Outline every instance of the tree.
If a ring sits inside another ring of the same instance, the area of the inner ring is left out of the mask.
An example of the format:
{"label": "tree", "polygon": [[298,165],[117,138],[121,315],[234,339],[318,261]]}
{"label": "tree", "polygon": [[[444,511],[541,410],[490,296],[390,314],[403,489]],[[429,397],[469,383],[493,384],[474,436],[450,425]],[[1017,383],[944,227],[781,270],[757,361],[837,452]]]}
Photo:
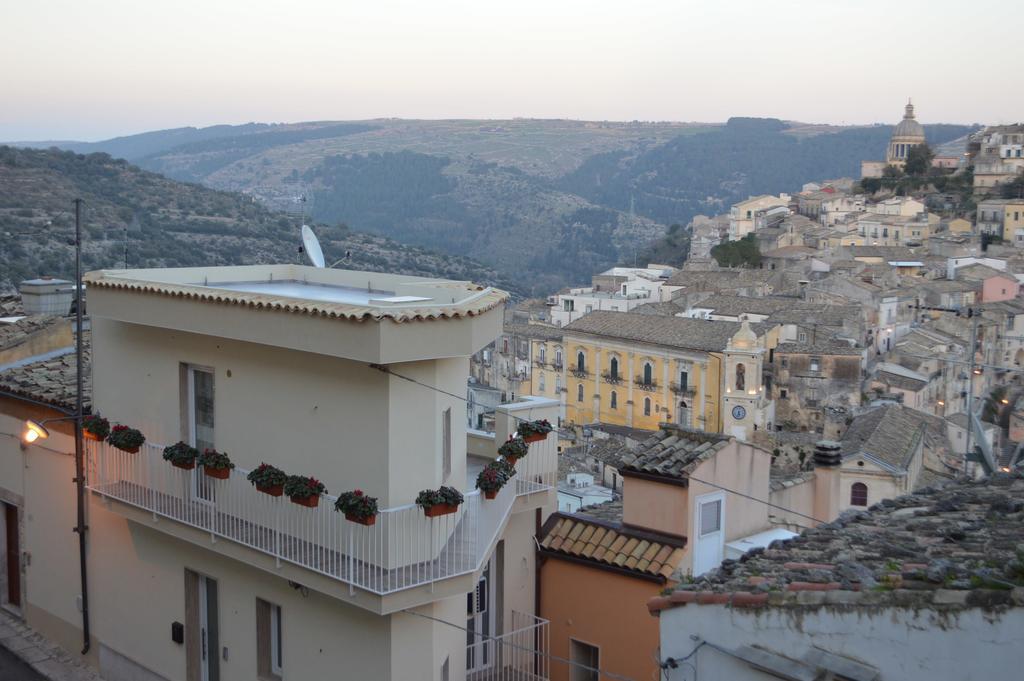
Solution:
{"label": "tree", "polygon": [[927,144],[923,144],[912,146],[907,153],[907,156],[904,168],[906,174],[916,176],[925,175],[929,172],[934,154]]}
{"label": "tree", "polygon": [[860,179],[860,186],[863,192],[871,194],[877,193],[882,187],[882,181],[880,178],[872,177],[868,177]]}
{"label": "tree", "polygon": [[739,240],[727,242],[714,246],[711,250],[711,254],[721,267],[757,267],[761,262],[761,255],[752,232]]}

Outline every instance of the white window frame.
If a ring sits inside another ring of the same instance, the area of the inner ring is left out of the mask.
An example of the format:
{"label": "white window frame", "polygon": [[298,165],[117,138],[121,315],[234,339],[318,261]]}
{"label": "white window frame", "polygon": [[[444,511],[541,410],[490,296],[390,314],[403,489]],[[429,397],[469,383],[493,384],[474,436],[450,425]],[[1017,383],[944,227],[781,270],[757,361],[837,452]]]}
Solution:
{"label": "white window frame", "polygon": [[282,677],[282,650],[283,646],[282,637],[282,621],[281,606],[271,603],[270,608],[270,668],[272,673],[278,677]]}

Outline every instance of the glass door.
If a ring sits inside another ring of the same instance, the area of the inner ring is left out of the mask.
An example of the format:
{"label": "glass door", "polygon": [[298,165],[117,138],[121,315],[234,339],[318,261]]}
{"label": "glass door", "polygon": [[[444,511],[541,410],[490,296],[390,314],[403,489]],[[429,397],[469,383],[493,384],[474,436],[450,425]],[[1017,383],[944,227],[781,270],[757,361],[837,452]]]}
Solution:
{"label": "glass door", "polygon": [[495,630],[494,593],[494,581],[492,577],[493,556],[486,565],[475,589],[467,595],[467,672],[474,672],[490,668],[494,665],[495,647],[494,634]]}
{"label": "glass door", "polygon": [[[189,366],[188,371],[188,408],[190,444],[201,452],[215,447],[214,440],[214,376],[212,370]],[[197,466],[193,471],[192,496],[199,501],[213,502],[215,489],[212,479],[203,473],[201,467]]]}

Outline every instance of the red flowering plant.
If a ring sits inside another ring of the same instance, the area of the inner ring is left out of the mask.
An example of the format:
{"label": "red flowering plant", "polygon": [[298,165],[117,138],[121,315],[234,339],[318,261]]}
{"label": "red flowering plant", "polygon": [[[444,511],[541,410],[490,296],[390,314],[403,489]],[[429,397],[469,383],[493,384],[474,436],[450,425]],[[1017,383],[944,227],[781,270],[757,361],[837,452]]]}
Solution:
{"label": "red flowering plant", "polygon": [[111,432],[110,422],[97,414],[85,415],[82,420],[82,427],[85,432],[92,435],[96,440],[101,441],[105,440]]}
{"label": "red flowering plant", "polygon": [[268,488],[274,487],[280,485],[284,485],[288,477],[284,471],[271,465],[262,462],[257,468],[249,472],[247,476],[247,480],[257,487]]}
{"label": "red flowering plant", "polygon": [[200,455],[196,448],[184,442],[179,442],[163,449],[163,458],[176,466],[186,468],[192,468]]}
{"label": "red flowering plant", "polygon": [[312,497],[318,497],[327,491],[323,483],[316,479],[311,477],[295,475],[290,475],[284,483],[284,494],[295,499],[306,499]]}
{"label": "red flowering plant", "polygon": [[462,494],[455,488],[448,486],[443,486],[436,490],[424,490],[419,493],[415,501],[415,503],[425,509],[429,509],[436,505],[444,505],[452,507],[456,507],[463,503],[464,499]]}
{"label": "red flowering plant", "polygon": [[517,460],[526,456],[529,450],[528,445],[522,437],[510,437],[508,441],[503,444],[498,450],[498,454],[507,460],[513,463]]}
{"label": "red flowering plant", "polygon": [[545,419],[531,421],[524,421],[520,423],[517,429],[519,436],[528,442],[545,438],[553,429],[549,421]]}
{"label": "red flowering plant", "polygon": [[496,494],[508,481],[510,476],[507,469],[512,469],[514,475],[514,469],[509,464],[502,462],[494,462],[489,464],[478,474],[476,482],[476,487],[485,493],[488,498],[493,498]]}
{"label": "red flowering plant", "polygon": [[375,516],[378,512],[378,498],[367,496],[362,490],[356,489],[356,490],[345,492],[339,496],[334,505],[335,510],[344,513],[346,517],[363,519]]}
{"label": "red flowering plant", "polygon": [[138,430],[119,424],[113,427],[108,437],[108,443],[117,448],[132,453],[137,452],[146,439],[144,435]]}
{"label": "red flowering plant", "polygon": [[207,469],[222,470],[229,470],[235,468],[235,464],[231,462],[227,454],[216,450],[208,448],[199,456],[199,464]]}

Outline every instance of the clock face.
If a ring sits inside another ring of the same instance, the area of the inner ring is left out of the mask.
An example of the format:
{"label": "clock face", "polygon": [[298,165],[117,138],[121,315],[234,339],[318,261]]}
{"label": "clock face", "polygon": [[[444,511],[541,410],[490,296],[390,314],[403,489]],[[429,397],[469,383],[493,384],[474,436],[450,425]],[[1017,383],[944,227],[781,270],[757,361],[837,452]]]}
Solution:
{"label": "clock face", "polygon": [[733,407],[732,411],[732,415],[735,420],[741,420],[745,418],[746,414],[746,409],[742,406],[738,405]]}

